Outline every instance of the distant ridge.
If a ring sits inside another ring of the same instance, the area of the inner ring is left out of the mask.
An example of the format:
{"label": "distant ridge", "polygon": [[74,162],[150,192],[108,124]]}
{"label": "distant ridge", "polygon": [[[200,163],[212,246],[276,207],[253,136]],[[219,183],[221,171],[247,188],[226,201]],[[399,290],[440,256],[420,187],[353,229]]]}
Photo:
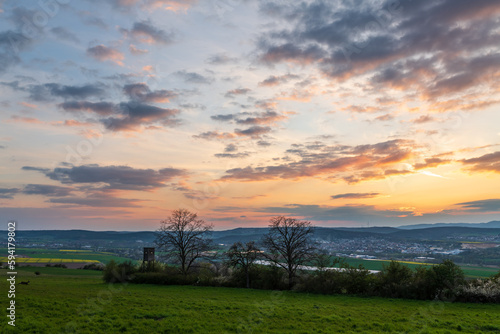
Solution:
{"label": "distant ridge", "polygon": [[[460,240],[464,237],[500,236],[500,221],[493,221],[488,223],[476,224],[426,224],[403,226],[398,228],[390,227],[346,228],[315,227],[314,232],[315,237],[325,240],[344,239],[377,238],[397,240],[405,239],[424,240],[440,240],[444,238]],[[155,238],[155,232],[151,231],[131,232],[101,231],[75,230],[19,230],[16,235],[21,239],[30,242],[46,241],[50,243],[58,243],[66,241],[70,241],[87,244],[97,241],[106,241],[113,244],[120,243],[125,247],[135,243],[153,245]],[[237,228],[229,230],[217,231],[212,231],[212,237],[215,243],[222,244],[230,244],[237,242],[259,241],[269,229],[265,228]]]}
{"label": "distant ridge", "polygon": [[445,223],[425,224],[407,225],[403,226],[399,226],[396,228],[401,229],[406,229],[404,230],[413,229],[421,229],[439,227],[459,227],[482,228],[500,228],[500,221],[489,221],[491,222],[483,223]]}

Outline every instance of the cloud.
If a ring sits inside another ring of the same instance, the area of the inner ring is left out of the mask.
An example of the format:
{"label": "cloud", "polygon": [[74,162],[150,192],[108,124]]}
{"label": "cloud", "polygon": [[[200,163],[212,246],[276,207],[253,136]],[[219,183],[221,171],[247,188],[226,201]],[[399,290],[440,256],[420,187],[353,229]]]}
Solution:
{"label": "cloud", "polygon": [[360,113],[373,113],[377,112],[384,111],[384,108],[377,106],[367,106],[353,105],[349,105],[349,106],[342,108],[340,110],[353,112]]}
{"label": "cloud", "polygon": [[76,43],[80,43],[80,41],[77,36],[72,33],[66,29],[62,27],[55,27],[50,29],[50,31],[53,35],[59,39],[68,41]]}
{"label": "cloud", "polygon": [[214,154],[215,157],[220,158],[241,158],[248,157],[250,154],[247,152],[241,152],[239,153],[220,153]]}
{"label": "cloud", "polygon": [[136,42],[150,44],[170,44],[174,42],[175,35],[174,32],[167,32],[156,27],[149,21],[142,21],[140,22],[135,22],[131,30],[122,29],[122,32],[134,39]]}
{"label": "cloud", "polygon": [[241,130],[242,129],[235,129],[235,134],[239,136],[248,136],[252,138],[259,138],[263,135],[268,133],[272,131],[272,128],[267,126],[265,127],[256,125],[249,128]]}
{"label": "cloud", "polygon": [[41,195],[58,197],[62,197],[70,195],[73,191],[73,189],[68,187],[63,187],[50,185],[36,184],[27,184],[22,191],[22,193],[30,195]]}
{"label": "cloud", "polygon": [[212,115],[210,118],[216,121],[221,121],[225,122],[226,121],[230,121],[234,119],[235,117],[235,115],[233,114],[228,114],[222,115],[223,114],[219,115]]}
{"label": "cloud", "polygon": [[146,0],[146,6],[153,9],[157,8],[161,8],[170,11],[176,12],[176,13],[180,11],[186,12],[190,7],[197,3],[197,0]]}
{"label": "cloud", "polygon": [[239,89],[234,89],[226,92],[225,97],[228,98],[233,98],[238,95],[246,95],[249,91],[250,93],[251,89],[245,88],[237,88]]}
{"label": "cloud", "polygon": [[258,146],[264,147],[268,147],[272,145],[270,142],[263,140],[259,140],[257,143]]}
{"label": "cloud", "polygon": [[491,172],[500,173],[500,151],[497,152],[486,154],[480,157],[462,160],[461,162],[468,167],[468,170],[482,172]]}
{"label": "cloud", "polygon": [[111,48],[101,44],[87,49],[87,54],[92,57],[100,61],[112,61],[118,65],[122,66],[124,65],[123,61],[125,58],[124,54],[117,49]]}
{"label": "cloud", "polygon": [[138,169],[126,166],[100,166],[96,164],[88,165],[55,168],[51,170],[35,167],[25,166],[21,168],[24,170],[33,170],[41,172],[51,179],[56,180],[64,184],[93,184],[97,186],[104,186],[100,189],[127,190],[147,191],[166,186],[166,182],[178,177],[186,176],[186,170],[173,168],[164,168],[159,170],[147,169]]}
{"label": "cloud", "polygon": [[270,64],[282,62],[287,62],[299,64],[304,65],[310,64],[321,59],[325,54],[324,50],[317,46],[298,47],[291,43],[287,43],[282,45],[274,46],[268,46],[265,53],[261,57],[261,61],[265,63]]}
{"label": "cloud", "polygon": [[381,194],[379,193],[343,193],[345,194],[332,195],[331,198],[334,199],[361,199],[378,197]]}
{"label": "cloud", "polygon": [[398,139],[374,144],[353,146],[341,145],[332,146],[316,142],[309,144],[294,144],[285,153],[285,157],[281,159],[286,162],[281,164],[256,167],[249,166],[227,170],[221,180],[258,181],[282,179],[299,180],[297,179],[322,176],[331,181],[343,180],[349,183],[357,183],[363,181],[384,179],[393,175],[409,174],[413,173],[413,169],[399,169],[402,162],[412,158],[417,147],[414,142]]}
{"label": "cloud", "polygon": [[235,135],[231,133],[215,131],[209,131],[201,133],[198,135],[193,135],[194,138],[209,140],[220,139],[231,139],[235,137]]}
{"label": "cloud", "polygon": [[[370,76],[371,89],[379,91],[384,87],[400,90],[410,94],[417,94],[424,100],[436,102],[443,98],[474,91],[481,95],[480,102],[487,103],[494,99],[488,92],[496,92],[496,78],[500,72],[500,54],[498,50],[500,39],[497,28],[500,6],[496,1],[480,0],[472,9],[468,0],[445,0],[433,2],[423,1],[404,2],[385,0],[359,3],[355,9],[346,2],[314,1],[283,4],[261,2],[260,11],[273,20],[274,27],[260,34],[256,51],[261,62],[270,65],[281,63],[303,66],[312,65],[325,77],[338,82],[352,78]],[[277,82],[270,79],[270,84]]]}
{"label": "cloud", "polygon": [[182,78],[185,82],[189,83],[198,84],[210,84],[215,80],[212,78],[206,77],[198,73],[194,72],[188,72],[184,70],[183,70],[173,73],[176,75]]}
{"label": "cloud", "polygon": [[61,108],[66,111],[72,112],[83,111],[88,112],[92,112],[98,114],[102,116],[109,115],[115,112],[116,107],[113,103],[107,102],[99,102],[77,101],[68,101],[57,105]]}
{"label": "cloud", "polygon": [[11,67],[21,63],[20,53],[28,50],[37,42],[43,39],[45,33],[43,29],[27,24],[26,21],[30,22],[29,18],[37,17],[37,11],[33,9],[28,9],[19,4],[13,8],[8,16],[4,13],[2,13],[3,22],[10,22],[13,26],[13,30],[0,31],[0,73],[4,73]]}
{"label": "cloud", "polygon": [[12,115],[9,121],[8,119],[6,122],[16,122],[34,124],[43,124],[43,122],[36,118],[28,117],[23,117],[15,115]]}
{"label": "cloud", "polygon": [[[114,131],[140,131],[142,126],[158,124],[168,127],[172,127],[178,125],[181,121],[175,117],[181,112],[177,109],[170,109],[158,107],[134,101],[124,102],[117,104],[106,102],[70,101],[59,105],[60,108],[70,112],[77,112],[81,111],[94,113],[103,117],[98,120],[109,130]],[[166,101],[167,96],[173,96],[171,92],[162,90],[153,92],[146,90],[142,86],[137,94],[134,95],[132,85],[127,91],[137,99],[160,102],[161,101]]]}
{"label": "cloud", "polygon": [[452,162],[452,160],[448,159],[442,159],[438,157],[433,157],[431,158],[427,158],[426,157],[425,162],[415,164],[414,167],[417,170],[427,168],[431,168],[436,167],[443,164],[447,164]]}
{"label": "cloud", "polygon": [[140,49],[136,47],[137,46],[131,44],[129,47],[129,51],[134,55],[140,55],[145,54],[149,52],[149,50],[145,49]]}
{"label": "cloud", "polygon": [[142,1],[140,0],[108,0],[108,1],[114,8],[119,9],[125,9],[129,7],[132,7]]}
{"label": "cloud", "polygon": [[466,211],[483,212],[500,212],[500,199],[485,199],[487,200],[482,200],[466,202],[455,204],[458,205],[468,210]]}
{"label": "cloud", "polygon": [[206,61],[207,63],[213,65],[223,65],[237,63],[238,59],[234,57],[231,57],[224,53],[221,53],[210,56]]}
{"label": "cloud", "polygon": [[376,121],[389,121],[395,119],[393,118],[395,117],[390,114],[387,114],[379,116],[374,119]]}
{"label": "cloud", "polygon": [[108,29],[108,25],[101,19],[96,17],[92,17],[88,18],[85,18],[84,21],[85,24],[94,26],[104,30]]}
{"label": "cloud", "polygon": [[420,117],[413,119],[410,122],[417,124],[421,124],[425,123],[437,121],[435,120],[437,119],[429,115],[421,115]]}
{"label": "cloud", "polygon": [[91,97],[102,97],[105,93],[105,86],[99,83],[82,85],[83,86],[64,85],[57,83],[47,83],[39,85],[29,85],[25,87],[10,85],[14,90],[25,91],[29,92],[30,99],[37,101],[50,101],[52,97],[59,97],[65,99],[85,99]]}
{"label": "cloud", "polygon": [[228,114],[214,115],[210,118],[216,121],[226,122],[233,121],[237,124],[246,125],[264,125],[273,124],[279,121],[283,120],[288,119],[288,116],[278,113],[274,111],[267,111],[263,112],[244,112],[236,114]]}
{"label": "cloud", "polygon": [[99,207],[121,207],[125,208],[132,207],[140,207],[135,203],[142,200],[135,199],[115,198],[117,197],[98,195],[94,195],[91,197],[83,197],[85,198],[77,197],[53,198],[49,199],[49,203],[62,204],[73,204],[78,206]]}
{"label": "cloud", "polygon": [[238,150],[237,146],[233,144],[230,144],[225,147],[224,152],[228,153],[235,152]]}
{"label": "cloud", "polygon": [[13,199],[15,194],[19,193],[20,191],[20,189],[16,188],[0,188],[0,199]]}
{"label": "cloud", "polygon": [[220,158],[240,158],[247,157],[251,154],[248,152],[242,152],[234,153],[238,151],[238,149],[235,144],[230,144],[225,147],[224,152],[225,153],[222,153],[214,154],[215,157]]}
{"label": "cloud", "polygon": [[161,124],[162,126],[171,127],[178,125],[181,121],[174,117],[181,112],[177,109],[172,109],[162,108],[141,103],[133,102],[121,102],[118,106],[119,113],[115,114],[111,117],[102,119],[100,121],[108,130],[115,131],[138,131],[142,125],[152,125],[155,123]]}
{"label": "cloud", "polygon": [[123,87],[123,92],[133,100],[141,102],[149,102],[164,103],[169,102],[171,98],[175,98],[179,95],[175,92],[167,90],[161,90],[151,91],[147,85],[143,83],[137,83],[133,84],[128,84]]}
{"label": "cloud", "polygon": [[297,75],[291,74],[285,74],[287,75],[276,76],[272,75],[267,78],[258,84],[259,86],[270,87],[277,86],[288,82],[291,80],[301,78]]}
{"label": "cloud", "polygon": [[258,211],[267,212],[275,214],[283,214],[304,217],[309,220],[318,221],[362,222],[381,223],[385,225],[389,222],[400,222],[402,218],[419,219],[422,215],[413,208],[378,209],[376,207],[365,205],[333,206],[306,205],[300,204],[290,204],[282,207],[264,207]]}

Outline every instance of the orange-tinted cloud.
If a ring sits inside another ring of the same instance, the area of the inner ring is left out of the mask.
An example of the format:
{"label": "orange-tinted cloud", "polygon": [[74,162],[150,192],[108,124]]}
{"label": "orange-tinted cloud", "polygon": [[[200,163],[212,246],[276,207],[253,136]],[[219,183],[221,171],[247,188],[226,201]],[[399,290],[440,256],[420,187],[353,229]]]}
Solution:
{"label": "orange-tinted cloud", "polygon": [[87,49],[87,54],[92,57],[100,61],[111,61],[117,64],[117,65],[124,66],[123,60],[125,59],[124,54],[116,49],[112,48],[106,46],[101,44]]}
{"label": "orange-tinted cloud", "polygon": [[14,115],[8,120],[5,121],[8,122],[16,122],[34,124],[44,124],[44,122],[36,118],[26,117],[22,117],[15,115]]}
{"label": "orange-tinted cloud", "polygon": [[460,161],[465,165],[466,165],[468,170],[472,171],[485,172],[489,172],[500,173],[500,151],[488,154],[475,158],[467,159]]}
{"label": "orange-tinted cloud", "polygon": [[314,145],[294,144],[292,148],[286,151],[287,155],[295,155],[299,159],[288,158],[289,162],[277,165],[272,165],[261,167],[254,167],[250,166],[227,170],[225,175],[220,179],[225,180],[248,181],[260,181],[282,179],[298,180],[304,178],[309,178],[319,176],[325,177],[333,181],[341,179],[349,183],[355,183],[370,180],[383,179],[392,175],[414,173],[410,170],[400,170],[395,168],[401,162],[411,159],[414,154],[413,150],[416,146],[413,142],[405,140],[394,140],[371,145],[347,146],[332,146],[318,143]]}
{"label": "orange-tinted cloud", "polygon": [[146,5],[150,8],[154,9],[161,8],[165,10],[176,12],[176,13],[180,11],[185,12],[192,6],[197,3],[197,0],[149,0]]}

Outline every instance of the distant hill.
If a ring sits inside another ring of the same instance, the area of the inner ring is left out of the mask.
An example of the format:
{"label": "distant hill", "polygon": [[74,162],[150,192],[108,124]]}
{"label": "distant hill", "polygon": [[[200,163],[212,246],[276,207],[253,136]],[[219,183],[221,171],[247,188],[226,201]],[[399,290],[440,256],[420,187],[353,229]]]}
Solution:
{"label": "distant hill", "polygon": [[389,234],[393,238],[402,238],[426,240],[439,240],[448,238],[459,239],[462,237],[469,237],[494,236],[500,235],[500,229],[490,228],[476,228],[456,226],[447,227],[437,227],[407,230],[402,230]]}
{"label": "distant hill", "polygon": [[[355,228],[339,228],[317,227],[313,230],[316,238],[324,240],[372,238],[390,239],[441,240],[450,238],[458,240],[467,237],[500,236],[500,221],[494,221],[489,223],[479,224],[426,224],[409,226],[399,228],[387,227]],[[152,231],[130,232],[104,231],[72,230],[22,230],[17,232],[17,237],[27,242],[46,242],[50,243],[71,242],[89,243],[96,242],[106,242],[119,243],[124,246],[139,241],[146,245],[154,242],[156,233]],[[235,229],[212,232],[212,238],[216,244],[230,244],[237,242],[259,241],[269,228],[237,228]]]}
{"label": "distant hill", "polygon": [[491,222],[483,223],[446,223],[424,224],[419,224],[413,225],[399,226],[398,229],[420,229],[438,227],[460,227],[483,228],[500,228],[500,221],[489,221]]}
{"label": "distant hill", "polygon": [[360,232],[364,232],[373,233],[386,234],[396,232],[401,230],[399,228],[391,227],[377,227],[357,228],[342,227],[340,228],[336,228],[334,229],[341,230],[351,231]]}
{"label": "distant hill", "polygon": [[24,238],[32,240],[32,241],[43,240],[55,242],[60,241],[132,241],[141,240],[147,242],[154,241],[154,232],[128,232],[106,231],[73,230],[21,230],[16,232],[17,238]]}

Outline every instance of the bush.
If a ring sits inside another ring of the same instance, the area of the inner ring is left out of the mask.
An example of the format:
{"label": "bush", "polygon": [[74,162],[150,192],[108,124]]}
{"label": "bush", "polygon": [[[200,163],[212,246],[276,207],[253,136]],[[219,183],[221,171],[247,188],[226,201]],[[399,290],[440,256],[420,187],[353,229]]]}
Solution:
{"label": "bush", "polygon": [[105,266],[103,264],[99,263],[90,263],[92,264],[87,264],[82,267],[83,270],[92,270],[103,271]]}
{"label": "bush", "polygon": [[480,279],[474,280],[469,282],[458,289],[457,300],[463,302],[491,303],[500,303],[500,278],[493,278],[484,280]]}
{"label": "bush", "polygon": [[459,288],[465,281],[463,272],[460,267],[455,264],[450,260],[445,260],[440,264],[429,267],[419,266],[416,270],[409,288],[410,293],[409,298],[429,300],[435,299],[446,300],[453,300],[456,296]]}
{"label": "bush", "polygon": [[455,297],[457,290],[465,281],[464,274],[461,268],[455,264],[450,260],[444,260],[441,264],[433,266],[430,271],[430,278],[431,290],[434,294],[435,298],[442,299],[451,299]]}
{"label": "bush", "polygon": [[410,268],[396,261],[391,261],[388,267],[384,265],[382,271],[379,273],[378,278],[377,291],[379,295],[392,298],[411,298],[412,295],[410,287],[413,280],[413,273]]}
{"label": "bush", "polygon": [[351,266],[344,262],[340,262],[340,270],[320,270],[312,272],[306,272],[300,276],[300,280],[295,289],[296,290],[306,292],[328,294],[363,294],[367,295],[372,294],[376,286],[376,277],[362,266],[356,267]]}
{"label": "bush", "polygon": [[142,284],[180,285],[190,285],[213,286],[221,286],[225,280],[221,277],[216,276],[215,270],[211,264],[206,263],[196,267],[192,267],[190,273],[186,276],[182,274],[176,267],[166,265],[162,265],[155,269],[155,272],[141,272],[135,273],[133,277],[130,281],[133,283]]}
{"label": "bush", "polygon": [[138,272],[137,266],[130,261],[126,261],[122,263],[118,264],[112,259],[105,267],[103,271],[103,280],[108,283],[112,283],[119,282],[124,283],[132,280],[134,274]]}

